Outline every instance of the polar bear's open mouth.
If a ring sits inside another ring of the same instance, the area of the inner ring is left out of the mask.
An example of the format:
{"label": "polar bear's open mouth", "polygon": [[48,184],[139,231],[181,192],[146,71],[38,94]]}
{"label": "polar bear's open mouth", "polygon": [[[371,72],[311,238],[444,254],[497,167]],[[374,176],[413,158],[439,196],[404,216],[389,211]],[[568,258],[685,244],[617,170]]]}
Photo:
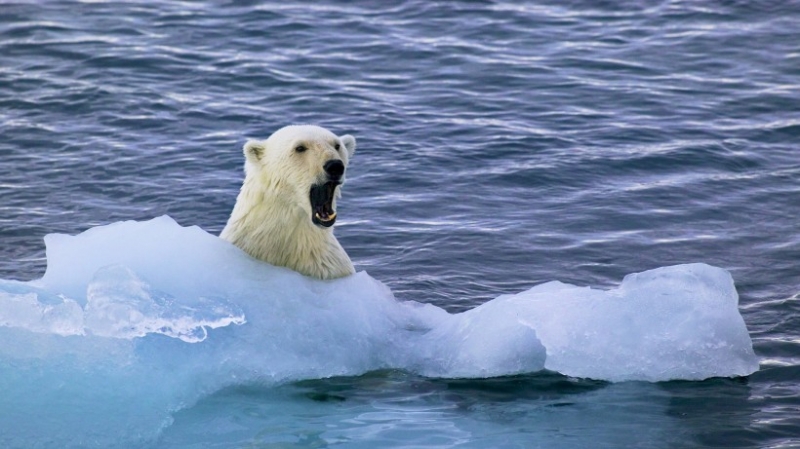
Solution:
{"label": "polar bear's open mouth", "polygon": [[310,190],[310,199],[312,211],[312,222],[323,227],[329,227],[333,225],[336,219],[336,213],[333,209],[333,202],[335,190],[339,183],[335,182],[328,182],[323,184],[313,185]]}

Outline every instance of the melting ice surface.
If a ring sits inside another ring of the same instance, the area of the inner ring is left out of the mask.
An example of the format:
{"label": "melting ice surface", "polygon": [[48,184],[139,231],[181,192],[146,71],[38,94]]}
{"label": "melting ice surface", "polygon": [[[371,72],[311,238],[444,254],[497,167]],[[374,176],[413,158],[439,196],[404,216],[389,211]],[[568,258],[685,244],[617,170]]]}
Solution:
{"label": "melting ice surface", "polygon": [[515,295],[504,295],[466,312],[452,315],[432,305],[397,301],[387,287],[363,272],[337,281],[318,281],[253,260],[230,244],[195,227],[181,227],[167,216],[144,222],[122,222],[91,229],[77,236],[53,235],[46,236],[48,267],[43,279],[30,282],[0,281],[0,444],[4,446],[25,446],[34,441],[59,447],[112,445],[116,442],[148,440],[169,424],[172,413],[226,387],[247,384],[271,385],[296,380],[360,374],[379,369],[400,369],[426,376],[478,378],[551,370],[570,376],[616,381],[636,380],[655,381],[749,375],[759,368],[750,338],[737,308],[738,298],[731,276],[724,270],[702,264],[672,266],[627,276],[618,288],[607,291],[550,282]]}

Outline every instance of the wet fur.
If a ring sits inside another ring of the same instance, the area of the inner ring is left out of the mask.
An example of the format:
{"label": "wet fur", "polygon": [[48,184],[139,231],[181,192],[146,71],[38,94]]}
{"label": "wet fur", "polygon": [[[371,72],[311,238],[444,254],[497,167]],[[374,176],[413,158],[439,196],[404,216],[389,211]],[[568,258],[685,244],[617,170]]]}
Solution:
{"label": "wet fur", "polygon": [[[312,185],[325,179],[326,175],[322,167],[330,159],[341,159],[346,167],[355,150],[355,138],[349,135],[339,137],[322,127],[305,125],[285,127],[277,131],[265,141],[249,141],[244,145],[245,163],[245,179],[230,218],[220,237],[231,242],[252,256],[268,263],[289,268],[308,276],[320,279],[332,279],[347,276],[355,272],[352,262],[333,234],[333,227],[327,228],[312,223],[309,192]],[[294,150],[301,143],[308,149],[300,154]],[[341,150],[336,151],[333,145],[337,141]],[[340,195],[340,185],[336,190],[336,198]]]}

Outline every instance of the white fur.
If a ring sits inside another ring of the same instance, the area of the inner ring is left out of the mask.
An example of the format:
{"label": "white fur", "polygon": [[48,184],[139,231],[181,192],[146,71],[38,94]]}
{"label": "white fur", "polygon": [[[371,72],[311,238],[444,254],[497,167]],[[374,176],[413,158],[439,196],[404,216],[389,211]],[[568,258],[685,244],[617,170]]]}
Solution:
{"label": "white fur", "polygon": [[[321,279],[332,279],[347,276],[355,272],[352,262],[333,234],[333,227],[324,228],[313,223],[309,194],[311,186],[326,179],[323,166],[328,160],[339,159],[347,166],[355,150],[356,143],[354,136],[346,135],[340,137],[321,127],[308,125],[293,125],[278,130],[265,141],[249,141],[244,145],[245,163],[245,179],[230,218],[220,237],[233,243],[252,256],[274,265],[287,267],[305,275]],[[301,144],[308,149],[299,154],[294,149]],[[339,152],[334,149],[336,142],[341,146]],[[336,187],[336,197],[340,196],[340,187]]]}

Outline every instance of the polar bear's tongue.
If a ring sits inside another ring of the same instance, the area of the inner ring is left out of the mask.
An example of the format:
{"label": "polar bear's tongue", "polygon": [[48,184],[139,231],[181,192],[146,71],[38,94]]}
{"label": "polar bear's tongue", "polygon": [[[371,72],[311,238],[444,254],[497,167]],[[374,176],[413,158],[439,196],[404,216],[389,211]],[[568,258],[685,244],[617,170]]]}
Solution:
{"label": "polar bear's tongue", "polygon": [[333,209],[333,201],[335,189],[338,184],[333,182],[326,183],[312,186],[310,192],[310,199],[312,211],[312,222],[323,227],[328,227],[334,224],[336,217],[336,213]]}

